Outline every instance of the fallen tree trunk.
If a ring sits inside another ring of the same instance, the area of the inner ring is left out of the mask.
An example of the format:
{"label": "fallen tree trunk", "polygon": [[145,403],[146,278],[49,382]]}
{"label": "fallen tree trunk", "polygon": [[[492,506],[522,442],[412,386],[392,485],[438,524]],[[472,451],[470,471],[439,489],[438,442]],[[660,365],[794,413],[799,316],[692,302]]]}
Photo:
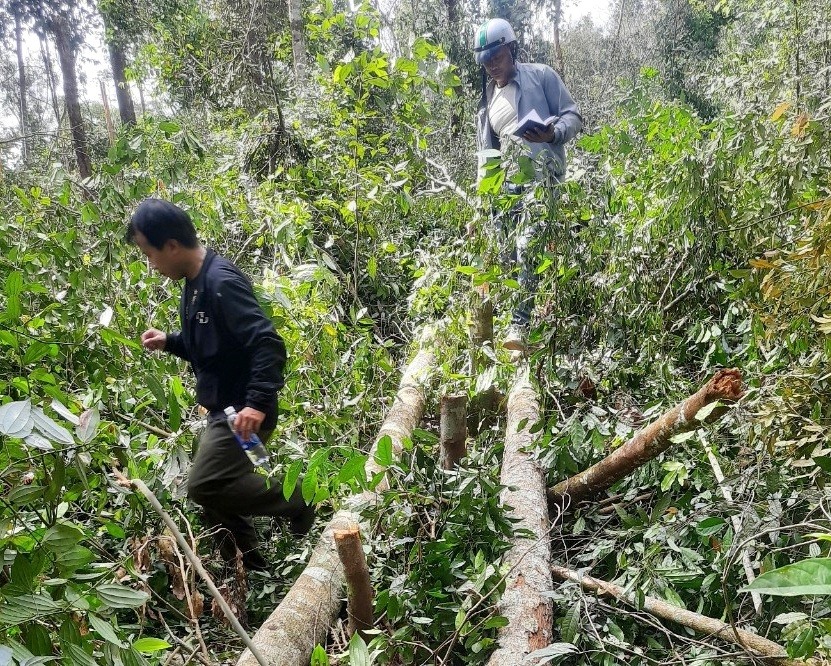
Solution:
{"label": "fallen tree trunk", "polygon": [[[808,661],[789,659],[784,647],[764,637],[736,628],[722,621],[687,610],[653,597],[646,596],[641,609],[658,618],[679,624],[705,636],[714,636],[747,650],[756,658],[781,666],[803,666],[816,663],[813,659]],[[620,586],[588,576],[564,567],[552,566],[551,570],[555,579],[563,581],[571,580],[577,583],[585,590],[596,592],[600,596],[609,596],[634,606],[633,596]]]}
{"label": "fallen tree trunk", "polygon": [[549,519],[545,507],[545,471],[530,451],[537,436],[530,431],[540,418],[537,394],[529,382],[527,365],[524,367],[508,397],[506,437],[500,482],[504,486],[500,498],[503,505],[510,508],[509,516],[515,521],[514,530],[523,531],[512,538],[512,546],[505,556],[502,564],[507,570],[505,590],[499,602],[499,613],[507,618],[509,623],[498,631],[497,638],[499,646],[488,662],[488,666],[519,666],[532,651],[548,646],[551,642],[553,618],[552,599],[545,594],[552,586],[550,567]]}
{"label": "fallen tree trunk", "polygon": [[608,456],[588,469],[561,482],[547,491],[549,508],[553,511],[561,510],[565,506],[587,498],[609,487],[664,451],[670,446],[672,436],[695,429],[718,418],[726,411],[726,407],[717,408],[702,417],[696,417],[704,407],[717,401],[734,402],[742,397],[741,374],[738,369],[725,369],[717,372],[709,382],[694,394],[639,431],[627,442]]}
{"label": "fallen tree trunk", "polygon": [[[315,645],[325,643],[328,633],[340,610],[345,584],[343,567],[339,559],[334,538],[335,530],[347,530],[360,520],[360,507],[377,502],[378,490],[389,486],[385,477],[374,491],[366,491],[348,498],[343,509],[338,511],[323,531],[306,567],[286,596],[253,637],[253,643],[268,659],[270,663],[279,666],[307,666]],[[425,406],[423,384],[435,366],[435,357],[429,349],[423,348],[405,370],[398,392],[368,456],[365,468],[367,479],[386,470],[374,460],[379,443],[384,437],[390,436],[394,456],[398,457],[403,449],[403,439],[409,438],[421,419]],[[237,666],[254,666],[258,663],[247,648],[238,659]]]}

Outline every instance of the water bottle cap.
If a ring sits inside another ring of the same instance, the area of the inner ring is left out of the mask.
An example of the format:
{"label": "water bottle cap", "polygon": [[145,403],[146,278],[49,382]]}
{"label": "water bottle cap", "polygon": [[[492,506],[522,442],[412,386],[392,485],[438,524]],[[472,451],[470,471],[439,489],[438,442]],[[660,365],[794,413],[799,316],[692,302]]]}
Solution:
{"label": "water bottle cap", "polygon": [[224,413],[228,416],[230,416],[236,414],[236,410],[233,406],[229,406],[224,409]]}

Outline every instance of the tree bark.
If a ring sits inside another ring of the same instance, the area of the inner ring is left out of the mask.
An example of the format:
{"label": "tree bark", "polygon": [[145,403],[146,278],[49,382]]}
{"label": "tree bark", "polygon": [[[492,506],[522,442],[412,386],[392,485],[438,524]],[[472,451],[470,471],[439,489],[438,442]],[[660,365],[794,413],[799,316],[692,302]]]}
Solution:
{"label": "tree bark", "polygon": [[[283,600],[253,637],[253,644],[268,657],[272,663],[282,666],[307,666],[314,646],[325,642],[327,635],[339,612],[345,582],[344,571],[335,547],[334,534],[336,530],[347,530],[360,520],[360,508],[377,503],[380,491],[389,485],[384,477],[374,491],[368,490],[347,499],[343,509],[337,512],[324,530],[307,566]],[[375,474],[386,470],[374,460],[380,442],[386,435],[392,439],[393,456],[398,458],[403,448],[403,440],[410,437],[413,430],[420,421],[425,407],[424,383],[435,367],[435,358],[431,350],[422,348],[404,372],[398,392],[368,456],[365,468],[367,480],[371,480]],[[257,663],[250,651],[246,649],[239,658],[236,666],[253,666]],[[430,342],[424,339],[425,347]]]}
{"label": "tree bark", "polygon": [[552,636],[553,613],[551,597],[546,595],[552,588],[550,565],[549,521],[545,506],[545,470],[529,451],[538,437],[530,431],[540,418],[537,393],[529,383],[527,364],[520,374],[508,397],[506,441],[499,483],[505,486],[500,495],[502,505],[508,508],[510,518],[515,520],[514,529],[523,533],[514,535],[511,548],[504,557],[503,565],[508,571],[505,590],[499,602],[499,613],[507,618],[509,623],[498,631],[497,638],[499,646],[488,661],[488,666],[510,666],[524,664],[526,655],[550,644]]}
{"label": "tree bark", "polygon": [[77,82],[76,64],[74,48],[70,40],[69,28],[64,17],[59,16],[49,23],[55,40],[62,73],[65,102],[71,130],[78,171],[82,178],[88,178],[92,173],[85,130],[81,110]]}
{"label": "tree bark", "polygon": [[553,511],[561,510],[568,503],[573,503],[587,498],[609,487],[664,451],[670,446],[672,436],[695,429],[720,417],[727,407],[717,408],[702,420],[696,416],[703,407],[717,401],[734,402],[742,397],[741,374],[738,369],[719,370],[710,381],[697,392],[644,428],[638,431],[629,441],[605,458],[588,469],[548,489],[549,508]]}
{"label": "tree bark", "polygon": [[56,121],[56,126],[59,132],[61,123],[61,114],[56,91],[56,80],[51,58],[48,47],[48,42],[41,36],[40,41],[41,53],[47,75],[47,85],[49,90]]}
{"label": "tree bark", "polygon": [[344,570],[347,589],[348,635],[352,636],[356,631],[360,632],[363,639],[367,642],[372,638],[364,631],[372,628],[374,624],[374,594],[360,536],[360,529],[357,524],[353,524],[346,530],[338,530],[334,532],[334,537],[340,562]]}
{"label": "tree bark", "polygon": [[115,142],[115,134],[110,107],[105,84],[103,78],[100,82],[103,109],[108,133],[109,145],[112,146]]}
{"label": "tree bark", "polygon": [[565,78],[565,66],[561,48],[560,35],[560,25],[562,18],[562,0],[554,0],[554,14],[553,37],[553,44],[558,72],[561,78]]}
{"label": "tree bark", "polygon": [[[780,666],[801,666],[816,663],[813,659],[808,661],[789,659],[784,647],[759,635],[735,628],[729,624],[673,605],[653,597],[645,596],[642,610],[658,618],[679,624],[706,636],[714,636],[751,652],[755,657]],[[582,574],[564,567],[552,566],[552,573],[556,579],[564,581],[568,580],[576,582],[585,590],[596,592],[600,596],[609,596],[634,606],[633,596],[620,586]]]}
{"label": "tree bark", "polygon": [[21,11],[19,5],[15,4],[13,8],[15,21],[15,32],[16,50],[18,69],[18,80],[20,100],[19,108],[20,116],[19,123],[22,140],[22,156],[25,161],[29,157],[31,150],[31,144],[27,136],[28,112],[26,76],[22,49],[23,33],[21,17]]}
{"label": "tree bark", "polygon": [[488,344],[493,345],[493,304],[489,295],[489,285],[485,283],[474,288],[472,292],[472,303],[469,327],[472,349],[472,371],[477,373],[487,357],[481,351],[482,347]]}
{"label": "tree bark", "polygon": [[305,80],[308,67],[307,59],[308,61],[304,32],[304,24],[302,12],[302,0],[288,0],[288,6],[294,68],[298,89],[301,88]]}
{"label": "tree bark", "polygon": [[125,73],[127,65],[124,48],[117,36],[113,36],[108,41],[108,48],[113,78],[115,85],[120,118],[123,125],[128,126],[136,125],[136,115],[130,88]]}
{"label": "tree bark", "polygon": [[452,470],[466,454],[467,424],[467,394],[456,394],[443,396],[440,402],[440,455],[441,467],[446,470]]}

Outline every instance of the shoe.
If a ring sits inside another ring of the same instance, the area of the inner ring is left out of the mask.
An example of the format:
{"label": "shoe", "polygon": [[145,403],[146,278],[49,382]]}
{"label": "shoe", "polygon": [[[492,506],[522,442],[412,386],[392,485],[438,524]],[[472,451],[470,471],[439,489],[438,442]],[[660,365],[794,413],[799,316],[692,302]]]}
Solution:
{"label": "shoe", "polygon": [[265,572],[270,570],[269,563],[256,548],[243,553],[242,558],[243,565],[247,570]]}
{"label": "shoe", "polygon": [[502,347],[510,351],[525,352],[527,349],[527,345],[526,341],[527,333],[525,328],[516,324],[512,324],[508,329],[502,343]]}
{"label": "shoe", "polygon": [[304,504],[303,510],[300,515],[293,518],[289,521],[289,530],[293,536],[298,537],[305,535],[309,532],[314,522],[315,516],[314,506]]}

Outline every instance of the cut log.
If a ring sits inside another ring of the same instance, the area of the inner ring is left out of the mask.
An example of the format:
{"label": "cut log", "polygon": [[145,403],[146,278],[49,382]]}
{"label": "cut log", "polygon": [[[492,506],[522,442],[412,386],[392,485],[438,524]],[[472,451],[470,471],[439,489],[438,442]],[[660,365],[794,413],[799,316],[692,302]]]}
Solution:
{"label": "cut log", "polygon": [[[784,647],[761,636],[736,628],[722,621],[687,610],[653,597],[646,596],[643,601],[642,610],[658,618],[679,624],[705,636],[715,636],[726,642],[736,645],[753,654],[754,658],[782,666],[804,666],[816,663],[813,659],[808,661],[789,659]],[[563,581],[569,580],[577,583],[585,590],[595,592],[600,596],[609,596],[634,606],[633,595],[620,586],[592,577],[564,567],[552,566],[551,570],[555,579]]]}
{"label": "cut log", "polygon": [[546,593],[552,589],[550,566],[549,520],[545,507],[545,470],[529,451],[538,436],[530,431],[540,418],[537,394],[529,382],[527,364],[519,374],[508,399],[505,447],[500,477],[501,484],[505,486],[500,496],[503,505],[510,508],[508,516],[515,521],[514,529],[522,532],[513,536],[511,548],[505,555],[503,565],[507,571],[505,590],[498,605],[499,613],[508,619],[508,624],[499,629],[497,637],[499,647],[489,659],[488,666],[510,666],[523,664],[527,655],[550,644],[552,636],[553,615],[552,600]]}
{"label": "cut log", "polygon": [[609,487],[664,451],[668,448],[674,435],[696,429],[719,418],[727,410],[726,406],[718,407],[702,419],[696,417],[703,408],[717,401],[733,403],[742,397],[741,372],[737,369],[725,369],[717,372],[710,381],[694,394],[639,431],[627,442],[604,459],[582,472],[567,479],[548,489],[548,501],[550,510],[557,511],[568,505],[590,497]]}
{"label": "cut log", "polygon": [[372,638],[364,631],[372,628],[374,623],[374,608],[373,604],[374,594],[360,536],[360,528],[356,523],[345,530],[335,530],[334,536],[340,561],[343,566],[347,590],[348,634],[350,638],[356,631],[360,632],[363,639],[367,642]]}
{"label": "cut log", "polygon": [[[334,536],[335,530],[347,530],[362,519],[359,512],[362,507],[377,502],[379,489],[389,486],[385,476],[374,491],[367,491],[347,498],[344,509],[338,511],[325,528],[306,567],[283,600],[253,637],[253,643],[273,664],[281,666],[307,666],[314,648],[318,644],[324,644],[330,629],[339,612],[345,584],[344,571],[336,550]],[[398,392],[368,456],[365,468],[367,479],[372,479],[374,475],[386,471],[375,460],[379,442],[388,435],[391,439],[394,458],[398,457],[403,449],[403,439],[409,438],[421,419],[425,406],[424,384],[435,366],[435,357],[428,347],[429,341],[423,340],[424,346],[405,370]],[[238,659],[237,666],[254,666],[258,663],[247,648]]]}
{"label": "cut log", "polygon": [[446,470],[453,469],[466,454],[467,424],[467,394],[456,394],[443,396],[440,403],[440,459],[441,467]]}
{"label": "cut log", "polygon": [[473,289],[469,328],[474,357],[473,369],[476,371],[480,354],[481,347],[487,344],[493,344],[493,305],[489,293],[489,285],[485,283]]}

